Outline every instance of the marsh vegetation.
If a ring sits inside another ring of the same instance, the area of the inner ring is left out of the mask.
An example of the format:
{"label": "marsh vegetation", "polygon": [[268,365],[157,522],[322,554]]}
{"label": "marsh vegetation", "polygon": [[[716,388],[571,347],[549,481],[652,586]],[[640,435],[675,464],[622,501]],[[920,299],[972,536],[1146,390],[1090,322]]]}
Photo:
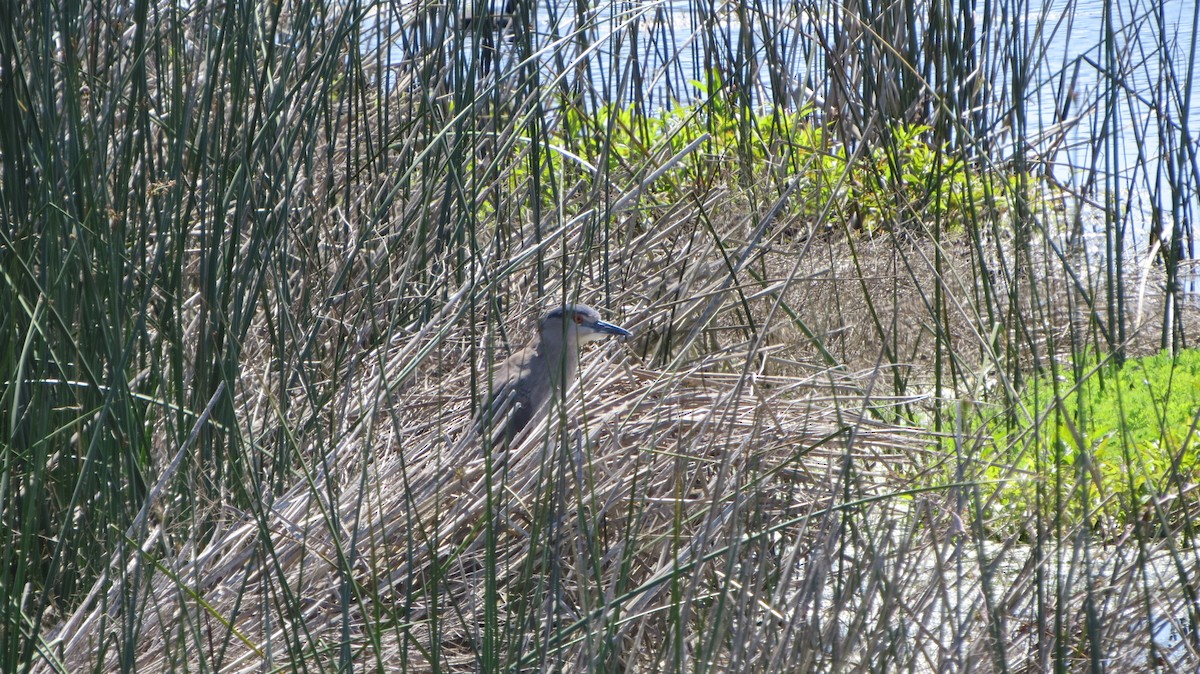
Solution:
{"label": "marsh vegetation", "polygon": [[[277,2],[41,3],[0,7],[0,514],[0,671],[656,671],[869,672],[1195,671],[1200,655],[1196,533],[1198,387],[1192,234],[1196,211],[1193,16],[1186,7],[1000,3],[511,3],[492,21],[485,4]],[[545,306],[585,301],[636,335],[586,352],[578,387],[556,401],[517,447],[487,451],[469,434],[493,365],[522,343]]]}

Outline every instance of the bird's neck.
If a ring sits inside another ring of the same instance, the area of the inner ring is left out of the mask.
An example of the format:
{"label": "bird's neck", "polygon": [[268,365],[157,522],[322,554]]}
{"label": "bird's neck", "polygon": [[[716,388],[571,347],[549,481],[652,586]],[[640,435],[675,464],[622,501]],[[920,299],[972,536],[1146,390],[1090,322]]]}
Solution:
{"label": "bird's neck", "polygon": [[540,334],[535,338],[537,342],[536,348],[546,363],[551,381],[568,387],[575,377],[578,369],[579,353],[578,346],[573,339],[543,339]]}

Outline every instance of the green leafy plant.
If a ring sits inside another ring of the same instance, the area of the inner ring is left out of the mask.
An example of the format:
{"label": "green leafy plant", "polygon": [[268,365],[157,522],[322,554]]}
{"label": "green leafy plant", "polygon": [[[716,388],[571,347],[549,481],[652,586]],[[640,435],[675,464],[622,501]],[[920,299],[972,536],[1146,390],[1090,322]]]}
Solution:
{"label": "green leafy plant", "polygon": [[[853,230],[872,233],[894,228],[896,224],[940,218],[950,229],[961,229],[990,205],[1003,202],[1011,192],[1012,180],[980,171],[959,154],[933,143],[930,126],[896,124],[862,161],[854,161],[809,106],[796,111],[768,108],[758,111],[742,111],[722,96],[709,96],[705,83],[692,81],[707,103],[681,105],[645,114],[635,103],[601,106],[595,113],[569,106],[554,142],[590,162],[602,162],[610,175],[632,177],[645,172],[707,134],[702,150],[684,157],[678,166],[660,176],[650,191],[664,201],[676,200],[700,187],[708,189],[716,182],[732,182],[731,168],[741,161],[772,168],[776,176],[800,181],[790,214],[794,217],[814,218],[826,210],[826,204],[846,193],[855,205]],[[740,120],[748,116],[750,136],[746,137]],[[556,171],[562,167],[562,156],[550,158]],[[840,209],[829,217],[844,215]]]}
{"label": "green leafy plant", "polygon": [[1114,534],[1136,522],[1150,523],[1159,532],[1169,531],[1183,513],[1194,511],[1198,503],[1195,488],[1198,472],[1196,424],[1200,406],[1200,350],[1186,350],[1173,357],[1167,353],[1131,360],[1119,367],[1110,363],[1096,364],[1032,381],[1021,401],[1027,415],[1013,423],[994,423],[995,452],[984,472],[994,486],[989,490],[990,512],[995,529],[1023,520],[1029,511],[1056,513],[1074,523],[1085,517],[1086,522]]}

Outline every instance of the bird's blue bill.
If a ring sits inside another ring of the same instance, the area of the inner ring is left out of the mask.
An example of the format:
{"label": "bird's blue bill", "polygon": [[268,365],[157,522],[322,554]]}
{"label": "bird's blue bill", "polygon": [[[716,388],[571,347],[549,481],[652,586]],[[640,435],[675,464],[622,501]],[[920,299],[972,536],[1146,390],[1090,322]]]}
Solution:
{"label": "bird's blue bill", "polygon": [[631,332],[616,325],[603,321],[596,321],[591,327],[598,331],[614,335],[626,337],[632,336]]}

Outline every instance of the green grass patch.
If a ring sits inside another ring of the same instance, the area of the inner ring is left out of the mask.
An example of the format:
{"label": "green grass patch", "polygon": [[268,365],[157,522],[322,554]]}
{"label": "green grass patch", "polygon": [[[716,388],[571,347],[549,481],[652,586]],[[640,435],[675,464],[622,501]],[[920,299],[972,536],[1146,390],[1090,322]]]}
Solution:
{"label": "green grass patch", "polygon": [[1073,525],[1082,519],[1108,534],[1119,535],[1137,522],[1162,535],[1175,530],[1197,506],[1197,415],[1200,408],[1200,350],[1184,350],[1174,357],[1167,353],[1126,361],[1122,366],[1104,363],[1037,379],[1026,389],[1021,401],[1028,414],[1014,422],[992,422],[993,456],[985,456],[986,478],[1000,485],[990,491],[988,514],[995,528],[1003,530],[1027,521],[1030,512],[1062,519]]}

